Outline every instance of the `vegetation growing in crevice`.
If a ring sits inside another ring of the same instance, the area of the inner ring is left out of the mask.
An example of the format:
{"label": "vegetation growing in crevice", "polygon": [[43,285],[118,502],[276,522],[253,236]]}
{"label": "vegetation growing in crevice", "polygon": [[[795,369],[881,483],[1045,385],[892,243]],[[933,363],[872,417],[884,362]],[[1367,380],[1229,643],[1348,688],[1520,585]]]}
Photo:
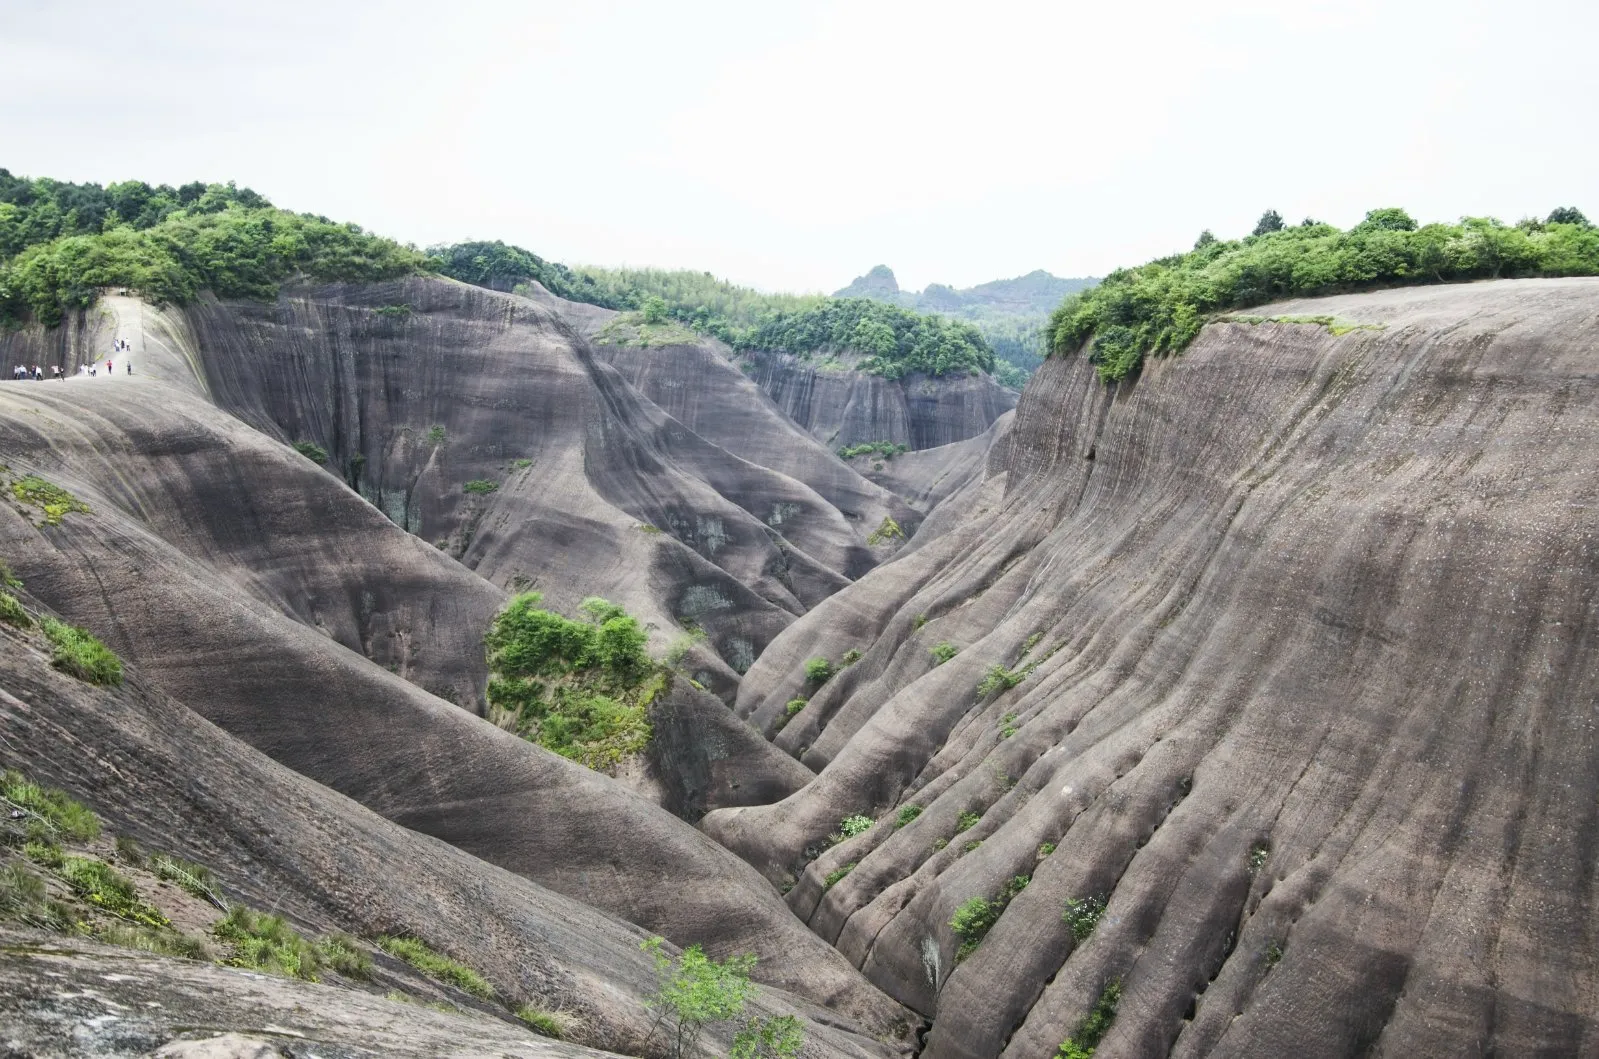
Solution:
{"label": "vegetation growing in crevice", "polygon": [[961,961],[977,948],[1012,900],[1025,889],[1030,882],[1030,875],[1014,876],[993,899],[974,897],[962,903],[950,921],[950,927],[961,940],[956,956],[957,963]]}
{"label": "vegetation growing in crevice", "polygon": [[495,492],[499,487],[499,482],[487,479],[468,480],[463,486],[463,491],[468,494],[483,495]]}
{"label": "vegetation growing in crevice", "polygon": [[1105,903],[1102,898],[1090,896],[1082,898],[1068,898],[1062,918],[1069,926],[1075,940],[1080,944],[1091,936],[1105,910]]}
{"label": "vegetation growing in crevice", "polygon": [[981,819],[981,814],[975,811],[967,810],[960,813],[957,819],[956,832],[957,834],[965,831],[977,825]]}
{"label": "vegetation growing in crevice", "polygon": [[823,887],[824,891],[830,889],[857,867],[857,862],[852,861],[831,872],[824,878]]}
{"label": "vegetation growing in crevice", "polygon": [[930,648],[930,653],[933,657],[935,666],[940,665],[952,659],[958,654],[960,649],[957,645],[947,641],[941,641]]}
{"label": "vegetation growing in crevice", "polygon": [[885,515],[878,528],[868,535],[867,542],[870,547],[905,539],[904,531],[896,521],[890,516]]}
{"label": "vegetation growing in crevice", "polygon": [[1418,224],[1401,209],[1373,210],[1349,232],[1311,221],[1294,228],[1262,222],[1253,235],[1237,241],[1203,240],[1191,251],[1111,273],[1095,288],[1070,295],[1052,315],[1049,326],[1051,352],[1060,356],[1084,350],[1104,381],[1114,381],[1137,373],[1146,356],[1177,353],[1187,346],[1213,314],[1296,296],[1310,296],[1387,286],[1441,283],[1516,276],[1599,275],[1599,232],[1576,211],[1554,211],[1546,221],[1526,220],[1512,227],[1488,217],[1464,218],[1457,224]]}
{"label": "vegetation growing in crevice", "polygon": [[91,634],[84,630],[45,615],[39,620],[40,627],[53,648],[51,665],[87,683],[100,686],[119,686],[124,678],[120,659]]}
{"label": "vegetation growing in crevice", "polygon": [[625,758],[646,748],[651,734],[648,712],[656,697],[668,687],[669,671],[654,664],[644,650],[647,637],[640,624],[617,605],[594,597],[581,604],[588,621],[577,621],[538,607],[542,595],[532,592],[516,595],[494,621],[485,637],[491,675],[487,690],[490,721],[548,749],[597,770],[613,768]]}
{"label": "vegetation growing in crevice", "polygon": [[213,935],[227,944],[228,952],[223,962],[229,965],[318,982],[322,961],[317,948],[279,916],[257,912],[239,903],[211,928]]}
{"label": "vegetation growing in crevice", "polygon": [[1094,1006],[1070,1036],[1061,1045],[1056,1059],[1090,1059],[1114,1023],[1122,989],[1118,978],[1106,984]]}
{"label": "vegetation growing in crevice", "polygon": [[494,999],[494,989],[484,977],[473,969],[438,952],[416,937],[400,935],[389,935],[378,938],[377,944],[384,951],[402,960],[433,979],[454,986],[482,999]]}
{"label": "vegetation growing in crevice", "polygon": [[824,657],[812,657],[805,662],[804,668],[807,681],[819,686],[831,678],[836,673],[832,662]]}
{"label": "vegetation growing in crevice", "polygon": [[923,811],[923,807],[915,804],[902,806],[896,815],[895,824],[896,828],[904,827],[919,817]]}
{"label": "vegetation growing in crevice", "polygon": [[325,465],[328,459],[328,454],[326,450],[313,442],[301,440],[294,443],[292,447],[300,454],[318,465]]}
{"label": "vegetation growing in crevice", "polygon": [[876,441],[856,444],[852,446],[842,447],[837,450],[838,455],[846,460],[865,455],[875,455],[883,459],[891,459],[895,455],[910,451],[906,443],[896,443],[888,441]]}

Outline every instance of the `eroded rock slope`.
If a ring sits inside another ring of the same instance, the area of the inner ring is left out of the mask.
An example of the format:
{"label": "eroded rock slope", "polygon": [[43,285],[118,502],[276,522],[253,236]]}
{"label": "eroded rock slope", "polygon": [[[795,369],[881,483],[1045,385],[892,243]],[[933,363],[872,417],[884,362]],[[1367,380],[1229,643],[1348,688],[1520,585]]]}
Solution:
{"label": "eroded rock slope", "polygon": [[[1371,327],[1339,335],[1312,324],[1211,324],[1180,358],[1151,363],[1137,383],[1106,389],[1081,359],[1053,359],[1031,380],[1009,436],[991,447],[987,477],[960,498],[960,523],[875,570],[789,626],[744,679],[738,707],[770,733],[791,698],[810,697],[777,738],[820,774],[783,802],[713,812],[702,826],[776,882],[801,871],[789,904],[886,992],[934,1019],[925,1057],[1050,1056],[1115,984],[1121,999],[1099,1054],[1123,1056],[1586,1055],[1599,1037],[1595,859],[1599,854],[1599,599],[1599,413],[1599,281],[1562,279],[1414,288],[1269,307],[1260,314],[1333,314]],[[964,960],[950,921],[974,897],[1004,910]],[[865,656],[821,691],[805,684],[800,661],[856,648]],[[844,816],[876,816],[876,827],[809,860]],[[929,650],[942,641],[960,652],[938,665]]]}

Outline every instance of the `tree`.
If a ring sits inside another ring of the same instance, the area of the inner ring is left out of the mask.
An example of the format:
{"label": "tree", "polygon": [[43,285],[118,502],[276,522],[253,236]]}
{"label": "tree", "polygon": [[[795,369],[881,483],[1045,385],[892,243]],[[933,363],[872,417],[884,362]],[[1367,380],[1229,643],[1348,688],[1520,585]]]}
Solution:
{"label": "tree", "polygon": [[1263,213],[1252,233],[1256,237],[1283,230],[1284,224],[1281,216],[1275,209],[1269,209]]}
{"label": "tree", "polygon": [[1197,250],[1216,242],[1216,238],[1211,230],[1204,229],[1194,243],[1194,249]]}
{"label": "tree", "polygon": [[667,318],[668,310],[668,305],[662,297],[652,294],[644,298],[641,306],[644,322],[648,324],[657,324],[662,322]]}
{"label": "tree", "polygon": [[[755,955],[735,955],[720,963],[706,956],[699,944],[688,947],[675,961],[663,951],[663,939],[657,935],[642,943],[641,948],[653,955],[659,986],[657,993],[645,1004],[657,1014],[650,1035],[664,1029],[669,1059],[687,1059],[696,1054],[700,1037],[708,1025],[732,1021],[744,1016],[746,1004],[758,991],[748,978],[756,963]],[[794,1059],[803,1045],[804,1035],[800,1021],[794,1016],[763,1018],[757,1016],[747,1019],[734,1038],[730,1054],[733,1059]]]}
{"label": "tree", "polygon": [[1402,208],[1382,208],[1368,211],[1364,220],[1351,230],[1355,232],[1384,231],[1415,231],[1418,226],[1416,221]]}
{"label": "tree", "polygon": [[1586,227],[1589,223],[1583,213],[1574,207],[1560,207],[1551,211],[1545,223],[1552,224],[1572,224]]}

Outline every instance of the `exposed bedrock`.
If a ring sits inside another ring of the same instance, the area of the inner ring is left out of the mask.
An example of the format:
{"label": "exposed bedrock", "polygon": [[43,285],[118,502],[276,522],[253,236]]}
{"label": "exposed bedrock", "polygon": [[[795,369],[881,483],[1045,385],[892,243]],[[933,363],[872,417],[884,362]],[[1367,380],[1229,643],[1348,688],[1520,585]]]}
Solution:
{"label": "exposed bedrock", "polygon": [[[701,826],[776,881],[792,873],[850,813],[878,817],[872,830],[822,852],[801,873],[789,905],[888,993],[935,1019],[927,1058],[1052,1055],[1114,980],[1123,992],[1103,1055],[1587,1054],[1599,1032],[1594,858],[1599,855],[1599,617],[1599,484],[1592,457],[1599,445],[1599,280],[1552,280],[1412,288],[1268,307],[1260,315],[1324,313],[1375,326],[1337,336],[1314,324],[1211,324],[1180,358],[1150,363],[1138,383],[1107,390],[1081,359],[1050,360],[1031,382],[988,476],[958,524],[869,574],[788,627],[746,677],[740,707],[764,724],[802,687],[801,659],[858,645],[865,656],[819,692],[778,737],[821,770],[815,782],[778,804],[713,811]],[[1018,876],[1031,876],[980,944],[960,963],[950,918],[971,897],[996,898]],[[1105,900],[1098,924],[1066,922],[1067,901]],[[939,666],[928,650],[942,640],[960,652]],[[896,827],[899,806],[923,811]]]}
{"label": "exposed bedrock", "polygon": [[[470,1010],[440,1019],[424,1009],[381,999],[395,984],[426,998],[438,988],[395,961],[379,958],[372,994],[106,948],[78,938],[0,935],[0,1025],[10,1046],[38,1055],[142,1055],[195,1029],[256,1031],[273,1025],[318,1042],[318,1055],[598,1054],[537,1039],[508,1014],[520,1003],[567,1012],[580,1023],[583,1043],[628,1054],[644,1054],[654,1017],[645,1004],[657,985],[652,960],[638,948],[647,931],[437,840],[403,827],[260,754],[163,693],[132,666],[119,688],[95,688],[51,667],[48,645],[39,631],[0,626],[0,761],[88,802],[115,833],[208,867],[228,900],[279,913],[314,935],[340,930],[366,937],[410,932],[485,975],[508,1007],[450,993],[447,999]],[[855,1027],[798,996],[772,990],[757,1001],[764,1012],[796,1011],[811,1020],[811,1035],[826,1055],[879,1056],[892,1053]],[[514,767],[502,779],[510,790],[492,816],[508,835],[529,809],[512,755],[488,751],[485,768]],[[601,869],[614,889],[629,888],[624,863]],[[414,745],[415,757],[444,765],[437,742]],[[602,784],[565,804],[605,805]],[[105,566],[112,561],[85,547],[75,553],[87,564]],[[460,711],[443,706],[441,714],[487,729]],[[740,885],[724,868],[717,888]],[[644,857],[658,853],[647,839],[635,850]],[[675,885],[669,876],[655,879],[656,889]],[[307,659],[287,654],[285,669]],[[440,791],[460,785],[440,776]],[[610,826],[628,827],[625,813]]]}
{"label": "exposed bedrock", "polygon": [[[0,387],[0,447],[11,475],[36,473],[69,491],[90,507],[49,526],[38,510],[12,501],[0,507],[0,552],[39,599],[96,633],[155,684],[257,750],[387,818],[685,945],[699,941],[718,952],[753,951],[763,958],[759,973],[882,1033],[900,1019],[899,1009],[793,918],[768,883],[701,833],[621,784],[527,743],[421,689],[481,688],[481,631],[503,598],[502,592],[390,522],[336,479],[285,447],[207,404],[151,377]],[[741,800],[726,776],[736,770],[779,795],[803,780],[802,770],[765,743],[727,738],[723,757],[678,755],[708,779],[691,785],[704,806]],[[685,686],[672,695],[673,711],[720,710]],[[370,639],[386,645],[370,652],[411,679],[365,657]]]}

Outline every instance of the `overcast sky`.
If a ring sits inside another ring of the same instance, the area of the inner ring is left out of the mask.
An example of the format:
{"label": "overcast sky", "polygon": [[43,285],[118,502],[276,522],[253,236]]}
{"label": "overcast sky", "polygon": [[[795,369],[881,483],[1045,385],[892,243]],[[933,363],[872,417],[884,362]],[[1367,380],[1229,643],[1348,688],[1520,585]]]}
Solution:
{"label": "overcast sky", "polygon": [[1189,246],[1202,228],[1243,235],[1265,207],[1348,226],[1374,206],[1402,205],[1424,221],[1487,213],[1510,221],[1570,203],[1599,219],[1599,63],[1593,60],[1599,3],[1551,0],[1241,0],[1113,2],[707,2],[284,0],[255,5],[0,1],[0,165],[17,174],[75,180],[238,181],[287,208],[325,213],[416,244],[498,237],[559,261],[699,268],[766,289],[832,290],[881,261],[910,289],[935,281],[962,286],[1043,268],[1062,276],[1097,274]]}

